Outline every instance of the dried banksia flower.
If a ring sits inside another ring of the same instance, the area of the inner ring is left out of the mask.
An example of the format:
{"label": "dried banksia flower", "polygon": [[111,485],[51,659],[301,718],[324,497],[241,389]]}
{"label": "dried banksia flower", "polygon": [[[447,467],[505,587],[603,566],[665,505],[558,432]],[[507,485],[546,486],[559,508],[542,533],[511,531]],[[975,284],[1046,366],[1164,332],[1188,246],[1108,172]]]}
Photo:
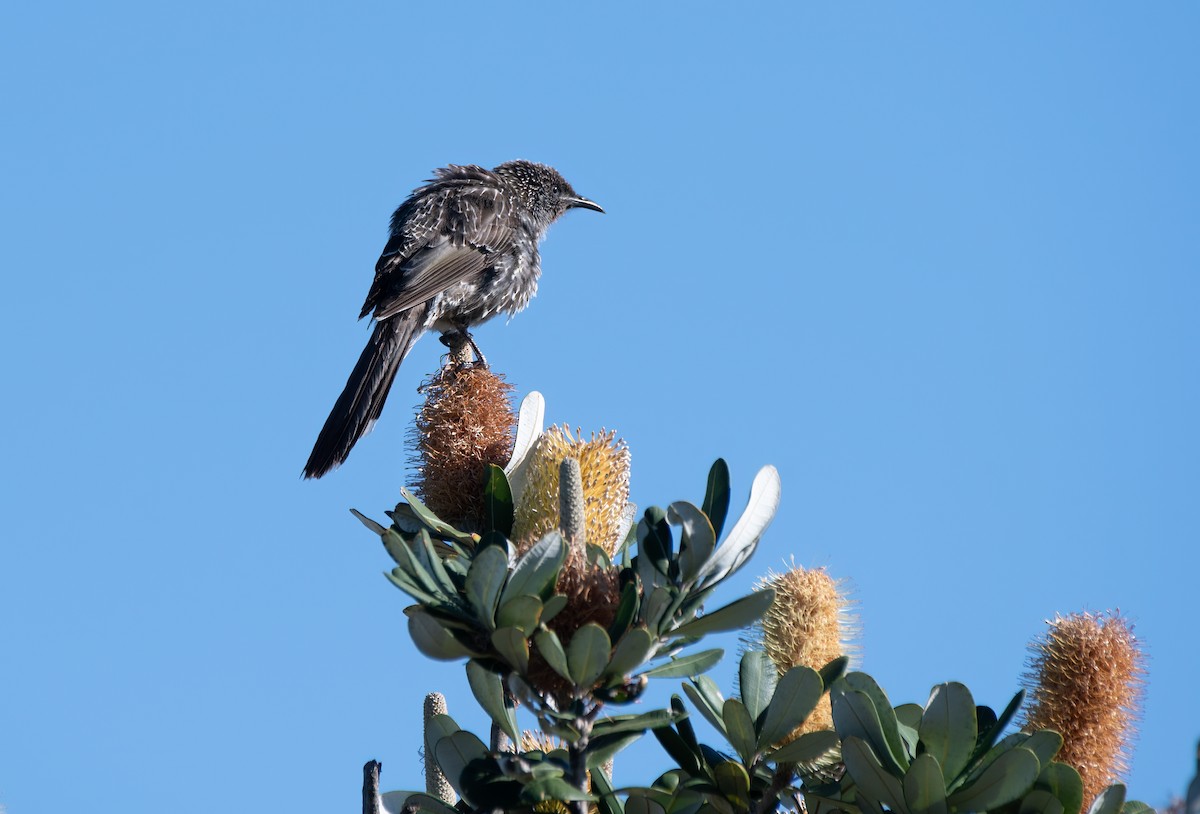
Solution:
{"label": "dried banksia flower", "polygon": [[521,731],[521,736],[518,746],[520,752],[538,751],[548,753],[557,749],[566,749],[566,744],[554,736],[539,730],[526,730]]}
{"label": "dried banksia flower", "polygon": [[626,511],[629,493],[630,458],[628,448],[612,431],[593,434],[591,440],[575,439],[566,427],[553,426],[543,432],[524,467],[524,489],[517,498],[513,534],[518,550],[523,551],[550,531],[560,527],[559,484],[561,463],[567,456],[579,461],[585,508],[584,519],[587,541],[602,548],[612,556],[623,542],[629,516]]}
{"label": "dried banksia flower", "polygon": [[[424,755],[427,793],[451,806],[457,802],[457,797],[453,789],[437,764],[435,757],[427,753]],[[430,720],[438,714],[447,714],[447,707],[445,699],[441,693],[434,692],[426,696],[423,709],[425,730],[427,734]]]}
{"label": "dried banksia flower", "polygon": [[414,431],[417,451],[414,462],[418,470],[414,490],[433,512],[451,525],[466,531],[480,531],[484,522],[483,478],[487,464],[505,465],[511,455],[516,421],[509,399],[512,386],[486,368],[451,363],[420,388],[427,398],[417,414]]}
{"label": "dried banksia flower", "polygon": [[1144,656],[1128,622],[1115,613],[1100,614],[1080,613],[1053,619],[1045,635],[1030,645],[1029,669],[1024,678],[1031,695],[1023,729],[1029,731],[1052,729],[1063,735],[1064,744],[1056,759],[1074,767],[1083,778],[1085,811],[1104,788],[1118,781],[1128,768],[1129,749],[1136,732],[1145,673]]}
{"label": "dried banksia flower", "polygon": [[[807,570],[796,565],[782,574],[769,574],[760,587],[775,589],[775,599],[758,624],[761,645],[781,675],[793,667],[802,665],[818,670],[834,659],[850,653],[855,649],[848,641],[855,627],[850,609],[851,602],[845,597],[840,580],[835,580],[822,568]],[[788,742],[808,732],[833,728],[829,698],[826,694],[808,719],[784,740]]]}

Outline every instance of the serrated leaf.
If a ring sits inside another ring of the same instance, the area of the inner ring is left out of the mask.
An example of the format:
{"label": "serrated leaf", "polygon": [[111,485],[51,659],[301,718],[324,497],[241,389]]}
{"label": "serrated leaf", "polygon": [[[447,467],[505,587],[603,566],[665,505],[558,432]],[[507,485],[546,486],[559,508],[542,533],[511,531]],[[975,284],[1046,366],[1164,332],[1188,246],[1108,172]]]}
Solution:
{"label": "serrated leaf", "polygon": [[769,761],[778,764],[811,763],[832,754],[838,749],[840,742],[837,733],[831,730],[819,730],[806,733],[769,754]]}
{"label": "serrated leaf", "polygon": [[528,642],[524,633],[514,627],[503,627],[494,631],[491,636],[492,643],[496,650],[508,663],[512,669],[520,675],[524,675],[528,672],[529,658]]}
{"label": "serrated leaf", "polygon": [[880,807],[889,809],[893,812],[902,812],[906,811],[901,780],[885,769],[881,764],[877,755],[866,741],[856,736],[850,736],[843,739],[842,746],[842,756],[847,772],[859,787],[859,799],[866,796]]}
{"label": "serrated leaf", "polygon": [[717,664],[721,660],[724,651],[719,648],[707,650],[689,654],[672,660],[646,671],[644,675],[649,677],[670,678],[692,677],[701,674]]}
{"label": "serrated leaf", "polygon": [[616,642],[607,670],[610,675],[623,677],[631,674],[648,659],[654,649],[654,639],[645,628],[638,627],[630,630]]}
{"label": "serrated leaf", "polygon": [[716,539],[713,528],[708,519],[699,508],[686,501],[677,501],[668,507],[667,517],[669,522],[681,526],[681,540],[678,558],[680,579],[684,584],[693,581],[699,574],[701,569],[711,556],[715,547]]}
{"label": "serrated leaf", "polygon": [[730,477],[727,463],[722,459],[718,458],[713,464],[709,472],[706,485],[706,492],[701,509],[709,519],[716,537],[720,537],[726,518],[730,501]]}
{"label": "serrated leaf", "polygon": [[755,756],[757,745],[753,721],[743,703],[737,699],[731,698],[725,700],[722,709],[722,718],[725,724],[725,733],[730,744],[746,764],[752,764]]}
{"label": "serrated leaf", "polygon": [[779,679],[772,698],[766,711],[758,740],[759,749],[765,749],[778,743],[800,725],[812,712],[820,701],[823,693],[821,678],[814,670],[801,665],[790,669]]}
{"label": "serrated leaf", "polygon": [[505,702],[505,694],[501,677],[497,674],[488,670],[475,661],[468,661],[466,669],[469,685],[479,705],[505,733],[515,743],[520,742],[520,734],[517,728],[514,708]]}
{"label": "serrated leaf", "polygon": [[494,629],[497,605],[508,574],[508,559],[505,551],[498,546],[487,546],[478,551],[473,558],[465,582],[465,592],[468,600],[481,621],[489,630]]}
{"label": "serrated leaf", "polygon": [[513,567],[501,597],[500,605],[517,596],[530,595],[541,597],[549,595],[566,555],[566,546],[559,531],[555,530],[547,534],[520,557]]}
{"label": "serrated leaf", "polygon": [[753,482],[747,507],[724,541],[701,570],[698,584],[703,585],[719,582],[736,572],[752,554],[778,508],[780,497],[780,481],[778,472],[772,465],[760,469]]}
{"label": "serrated leaf", "polygon": [[503,470],[494,464],[488,464],[485,471],[484,482],[485,523],[486,530],[499,532],[506,537],[511,536],[514,516],[514,502],[511,487]]}
{"label": "serrated leaf", "polygon": [[933,687],[923,712],[918,731],[926,752],[935,758],[940,768],[939,774],[952,781],[965,769],[974,749],[977,737],[975,704],[970,692],[962,683],[948,682]]}
{"label": "serrated leaf", "polygon": [[718,609],[694,619],[670,631],[670,635],[691,638],[713,633],[745,628],[760,618],[770,606],[774,598],[774,590],[764,589],[752,593]]}
{"label": "serrated leaf", "polygon": [[497,626],[508,627],[514,627],[522,631],[527,636],[531,635],[538,627],[543,607],[541,600],[537,596],[523,595],[515,597],[502,604],[497,612],[496,622]]}
{"label": "serrated leaf", "polygon": [[544,628],[535,634],[535,642],[540,653],[553,670],[564,679],[571,681],[571,676],[565,651],[556,633],[552,629]]}
{"label": "serrated leaf", "polygon": [[463,645],[421,606],[417,605],[406,609],[409,633],[417,649],[424,655],[434,660],[451,661],[476,655]]}
{"label": "serrated leaf", "polygon": [[949,796],[948,803],[952,808],[962,811],[988,811],[1019,799],[1030,790],[1040,771],[1040,764],[1033,752],[1022,747],[1015,747],[1005,752],[995,759],[981,775]]}
{"label": "serrated leaf", "polygon": [[777,677],[776,667],[764,650],[747,650],[742,656],[739,666],[739,694],[751,717],[756,723],[756,730],[760,728],[758,724],[760,717],[767,707],[776,689]]}
{"label": "serrated leaf", "polygon": [[578,629],[573,635],[567,647],[567,661],[572,679],[576,687],[585,689],[592,687],[604,672],[609,662],[611,643],[605,630],[596,623],[589,622]]}
{"label": "serrated leaf", "polygon": [[902,781],[902,789],[905,801],[911,814],[947,814],[948,810],[944,778],[937,759],[931,754],[926,753],[918,756],[913,760]]}

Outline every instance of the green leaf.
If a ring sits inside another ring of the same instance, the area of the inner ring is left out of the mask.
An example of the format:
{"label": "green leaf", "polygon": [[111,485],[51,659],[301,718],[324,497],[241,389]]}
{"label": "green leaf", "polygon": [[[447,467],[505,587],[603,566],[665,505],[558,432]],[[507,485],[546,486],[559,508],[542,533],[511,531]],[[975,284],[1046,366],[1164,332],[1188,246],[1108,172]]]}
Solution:
{"label": "green leaf", "polygon": [[680,525],[682,529],[679,556],[679,578],[684,583],[691,583],[699,574],[701,569],[711,556],[715,547],[716,537],[708,518],[694,505],[685,501],[677,501],[668,507],[667,517],[669,522]]}
{"label": "green leaf", "polygon": [[540,653],[553,670],[566,680],[571,681],[571,676],[565,652],[557,635],[553,630],[544,627],[535,634],[535,642]]}
{"label": "green leaf", "polygon": [[840,679],[846,672],[849,662],[848,656],[841,656],[832,660],[818,670],[818,672],[822,680],[824,688],[829,689],[836,680]]}
{"label": "green leaf", "polygon": [[842,756],[847,772],[859,787],[859,798],[865,796],[877,804],[876,808],[884,807],[894,812],[902,812],[906,810],[901,780],[888,771],[882,766],[878,757],[866,740],[856,736],[848,736],[842,740]]}
{"label": "green leaf", "polygon": [[619,752],[642,736],[643,730],[629,732],[611,732],[590,738],[587,750],[586,763],[589,771],[596,771],[606,762],[611,759]]}
{"label": "green leaf", "polygon": [[1121,808],[1121,814],[1154,814],[1155,809],[1144,802],[1143,801],[1126,801]]}
{"label": "green leaf", "polygon": [[434,754],[439,767],[456,792],[463,796],[461,780],[464,771],[469,763],[475,760],[488,758],[486,746],[474,734],[460,730],[438,740],[435,745]]}
{"label": "green leaf", "polygon": [[1051,792],[1043,789],[1034,789],[1022,798],[1017,814],[1065,814],[1065,808],[1062,802]]}
{"label": "green leaf", "polygon": [[611,716],[603,718],[596,722],[592,734],[593,738],[634,732],[641,733],[648,729],[655,729],[669,725],[676,720],[676,714],[668,710],[653,710],[645,713]]}
{"label": "green leaf", "polygon": [[836,683],[830,692],[832,714],[836,731],[844,738],[851,736],[859,738],[869,744],[873,752],[887,770],[898,777],[902,776],[905,770],[891,754],[876,706],[865,692],[851,688],[844,678]]}
{"label": "green leaf", "polygon": [[683,684],[682,688],[688,697],[702,714],[723,736],[727,732],[722,716],[723,705],[725,700],[715,682],[707,676],[702,675],[692,679],[692,684]]}
{"label": "green leaf", "polygon": [[738,807],[745,808],[749,806],[750,779],[743,765],[735,761],[726,761],[716,765],[713,769],[713,776],[718,789],[725,798]]}
{"label": "green leaf", "polygon": [[716,648],[686,655],[672,660],[646,671],[644,674],[649,677],[669,678],[690,677],[696,676],[706,671],[717,664],[721,660],[724,650]]}
{"label": "green leaf", "polygon": [[491,636],[492,643],[496,650],[508,663],[512,669],[520,675],[524,675],[528,672],[529,660],[529,651],[528,642],[524,633],[514,627],[503,627],[494,631]]}
{"label": "green leaf", "polygon": [[408,627],[410,635],[419,652],[432,659],[446,661],[450,661],[477,655],[464,646],[420,605],[414,605],[405,610],[408,620]]}
{"label": "green leaf", "polygon": [[970,763],[973,767],[979,759],[986,754],[995,743],[1014,716],[1023,700],[1025,693],[1023,689],[1015,694],[1001,714],[989,727],[980,726],[981,733]]}
{"label": "green leaf", "polygon": [[625,814],[666,814],[666,809],[659,803],[645,794],[651,790],[641,790],[643,794],[630,794],[625,803],[624,810]]}
{"label": "green leaf", "polygon": [[1119,814],[1124,804],[1126,793],[1126,787],[1122,784],[1113,784],[1102,791],[1097,797],[1090,808],[1088,814]]}
{"label": "green leaf", "polygon": [[840,740],[837,734],[831,730],[818,730],[804,734],[769,754],[769,760],[776,764],[812,763],[833,753],[839,748]]}
{"label": "green leaf", "polygon": [[1056,762],[1051,762],[1043,766],[1035,785],[1040,788],[1050,791],[1063,805],[1065,814],[1078,814],[1082,809],[1084,791],[1082,780],[1077,770],[1067,764]]}
{"label": "green leaf", "polygon": [[698,579],[699,586],[720,582],[737,571],[753,553],[762,535],[771,522],[778,507],[780,498],[780,482],[778,472],[772,465],[760,470],[753,482],[747,507],[725,540],[717,549],[702,569]]}
{"label": "green leaf", "polygon": [[590,773],[593,788],[598,796],[598,806],[601,814],[625,814],[624,808],[619,798],[614,792],[610,777],[602,770],[597,769]]}
{"label": "green leaf", "polygon": [[490,531],[496,531],[507,537],[511,537],[514,514],[514,502],[511,487],[502,469],[494,464],[488,464],[485,474],[484,485],[485,513],[485,528]]}
{"label": "green leaf", "polygon": [[889,761],[895,765],[897,774],[903,774],[909,764],[909,757],[904,750],[904,743],[899,733],[898,724],[892,705],[884,692],[870,675],[860,672],[846,673],[839,683],[865,695],[874,707],[883,739],[879,744],[886,749],[886,754],[882,754],[876,744],[871,744],[886,767]]}
{"label": "green leaf", "polygon": [[962,683],[948,682],[933,687],[923,712],[919,728],[919,736],[927,753],[933,755],[941,768],[940,775],[952,781],[965,769],[975,747],[977,734],[975,704],[970,692]]}
{"label": "green leaf", "polygon": [[529,803],[535,803],[549,800],[566,801],[592,801],[596,798],[571,784],[561,777],[548,777],[526,784],[521,793],[522,800]]}
{"label": "green leaf", "polygon": [[414,812],[421,812],[421,814],[457,814],[457,810],[449,806],[443,801],[431,795],[424,793],[398,792],[385,793],[381,795],[384,812],[398,812],[407,808]]}
{"label": "green leaf", "polygon": [[718,609],[694,619],[670,631],[670,635],[689,638],[702,636],[712,633],[745,628],[760,618],[766,612],[774,598],[774,591],[770,589],[762,589],[754,592]]}
{"label": "green leaf", "polygon": [[1015,747],[998,756],[978,778],[951,794],[948,799],[949,806],[960,811],[989,811],[1021,798],[1030,790],[1040,771],[1040,764],[1034,752],[1022,747]]}
{"label": "green leaf", "polygon": [[515,744],[520,741],[520,734],[517,728],[514,707],[505,702],[505,694],[501,677],[497,674],[486,669],[475,660],[467,662],[466,671],[469,685],[479,705]]}
{"label": "green leaf", "polygon": [[747,765],[752,764],[756,753],[757,741],[754,728],[754,723],[745,705],[737,699],[731,698],[725,700],[722,710],[722,718],[725,724],[725,730],[727,738],[738,754]]}
{"label": "green leaf", "polygon": [[501,605],[497,614],[496,625],[504,627],[514,627],[522,631],[527,636],[531,635],[538,627],[543,607],[541,600],[537,596],[523,595],[514,597]]}
{"label": "green leaf", "polygon": [[[664,511],[659,507],[651,507],[646,510],[638,528],[638,558],[653,566],[661,574],[666,575],[673,555],[673,542],[671,530]],[[651,580],[642,578],[647,585],[653,584]]]}
{"label": "green leaf", "polygon": [[568,597],[562,594],[552,594],[544,603],[541,618],[541,623],[546,624],[566,607],[568,603]]}
{"label": "green leaf", "polygon": [[758,740],[759,748],[764,750],[779,742],[799,726],[812,712],[820,701],[823,693],[823,686],[819,675],[814,670],[801,665],[790,669],[779,678],[774,694],[766,711]]}
{"label": "green leaf", "polygon": [[777,669],[764,650],[747,650],[742,656],[739,667],[739,694],[751,717],[757,724],[762,714],[766,709],[776,689],[777,677]]}
{"label": "green leaf", "polygon": [[674,588],[664,585],[660,585],[652,590],[647,599],[642,605],[643,619],[648,629],[662,634],[669,626],[670,622],[664,618],[677,593]]}
{"label": "green leaf", "polygon": [[655,737],[671,759],[675,761],[679,767],[694,777],[700,777],[706,772],[701,756],[694,751],[674,728],[666,726],[652,730]]}
{"label": "green leaf", "polygon": [[438,714],[429,719],[425,725],[425,752],[429,755],[434,755],[436,743],[442,738],[461,730],[459,726],[448,714]]}
{"label": "green leaf", "polygon": [[1062,735],[1052,730],[1041,730],[1031,734],[1021,745],[1031,750],[1037,756],[1042,767],[1048,766],[1062,747],[1064,741]]}
{"label": "green leaf", "polygon": [[585,689],[592,687],[604,672],[609,662],[611,643],[605,630],[594,622],[589,622],[578,629],[571,638],[567,648],[567,661],[572,679],[576,687]]}
{"label": "green leaf", "polygon": [[709,519],[715,535],[719,538],[723,529],[730,501],[730,477],[727,463],[722,459],[718,458],[713,464],[709,472],[706,485],[706,493],[701,509]]}
{"label": "green leaf", "polygon": [[378,535],[383,535],[387,529],[382,525],[375,521],[367,517],[355,509],[349,509],[353,515],[369,529]]}
{"label": "green leaf", "polygon": [[409,490],[401,487],[401,494],[407,502],[409,508],[421,523],[436,535],[453,540],[468,547],[473,549],[477,539],[471,534],[457,530],[437,517],[434,513]]}
{"label": "green leaf", "polygon": [[520,595],[549,596],[566,555],[567,549],[560,533],[556,530],[548,533],[520,557],[513,567],[501,597],[500,604]]}
{"label": "green leaf", "polygon": [[498,546],[487,546],[476,553],[472,560],[465,582],[465,592],[468,600],[480,619],[489,630],[494,629],[496,624],[495,617],[498,601],[508,575],[508,559],[504,550]]}
{"label": "green leaf", "polygon": [[649,658],[654,648],[654,640],[645,628],[638,627],[630,630],[616,642],[607,670],[609,674],[615,677],[623,677],[631,674]]}
{"label": "green leaf", "polygon": [[613,623],[610,626],[608,631],[611,640],[616,642],[629,630],[637,618],[640,601],[636,576],[625,583],[621,591],[621,595]]}
{"label": "green leaf", "polygon": [[913,760],[902,781],[902,791],[909,810],[913,814],[947,814],[948,810],[946,797],[945,782],[938,761],[933,755],[927,753],[918,756]]}

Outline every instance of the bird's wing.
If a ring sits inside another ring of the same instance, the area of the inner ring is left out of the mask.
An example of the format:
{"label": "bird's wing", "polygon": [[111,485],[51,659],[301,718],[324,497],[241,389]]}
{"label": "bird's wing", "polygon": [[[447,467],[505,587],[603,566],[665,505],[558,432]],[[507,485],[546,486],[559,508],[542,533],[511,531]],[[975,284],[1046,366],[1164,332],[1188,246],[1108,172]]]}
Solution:
{"label": "bird's wing", "polygon": [[495,186],[473,185],[430,190],[427,194],[406,202],[393,218],[393,234],[377,262],[375,279],[361,315],[373,312],[376,319],[382,320],[427,301],[450,286],[478,275],[491,265],[494,255],[508,251],[513,243],[514,214],[511,199]]}

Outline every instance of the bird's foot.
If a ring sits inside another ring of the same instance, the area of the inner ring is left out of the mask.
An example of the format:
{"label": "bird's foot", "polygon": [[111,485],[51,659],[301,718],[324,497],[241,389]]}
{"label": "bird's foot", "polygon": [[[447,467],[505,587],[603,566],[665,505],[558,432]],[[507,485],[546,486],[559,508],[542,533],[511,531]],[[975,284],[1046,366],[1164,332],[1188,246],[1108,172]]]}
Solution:
{"label": "bird's foot", "polygon": [[488,363],[469,332],[464,327],[444,333],[440,336],[440,341],[450,349],[450,364],[457,366],[465,366],[471,364],[488,368]]}

